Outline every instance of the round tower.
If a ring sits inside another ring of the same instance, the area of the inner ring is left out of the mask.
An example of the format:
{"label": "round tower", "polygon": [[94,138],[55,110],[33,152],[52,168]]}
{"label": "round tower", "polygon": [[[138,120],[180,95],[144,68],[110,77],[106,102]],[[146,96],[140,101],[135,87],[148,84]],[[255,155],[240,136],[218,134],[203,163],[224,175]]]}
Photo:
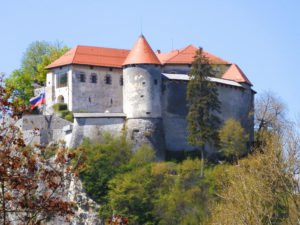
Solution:
{"label": "round tower", "polygon": [[143,35],[141,35],[123,63],[123,78],[124,82],[123,89],[123,110],[127,117],[127,129],[129,138],[138,146],[141,144],[146,143],[150,144],[157,152],[157,156],[160,160],[164,158],[164,137],[162,121],[162,111],[161,100],[162,90],[161,63],[151,48],[149,44]]}

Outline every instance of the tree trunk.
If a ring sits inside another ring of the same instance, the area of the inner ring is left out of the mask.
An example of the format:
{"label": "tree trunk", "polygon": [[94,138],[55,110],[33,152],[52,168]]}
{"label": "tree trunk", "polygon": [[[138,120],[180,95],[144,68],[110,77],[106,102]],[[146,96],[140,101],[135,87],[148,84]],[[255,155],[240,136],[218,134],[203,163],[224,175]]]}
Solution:
{"label": "tree trunk", "polygon": [[3,221],[3,225],[6,225],[6,210],[5,195],[4,197],[5,193],[5,189],[4,182],[3,180],[1,183],[1,187],[2,203],[2,209]]}
{"label": "tree trunk", "polygon": [[204,176],[204,154],[205,146],[203,146],[205,145],[201,146],[201,151],[200,149],[201,157],[201,166],[200,177],[203,178]]}

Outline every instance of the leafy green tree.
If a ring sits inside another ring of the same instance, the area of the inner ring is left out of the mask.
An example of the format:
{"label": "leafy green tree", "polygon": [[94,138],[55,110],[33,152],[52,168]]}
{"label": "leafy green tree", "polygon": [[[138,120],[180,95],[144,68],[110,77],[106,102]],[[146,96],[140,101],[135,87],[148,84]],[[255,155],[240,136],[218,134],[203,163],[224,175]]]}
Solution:
{"label": "leafy green tree", "polygon": [[187,114],[188,130],[188,140],[191,145],[196,146],[201,148],[201,154],[203,159],[203,153],[205,144],[217,144],[218,140],[218,131],[220,120],[217,115],[220,111],[220,102],[218,98],[218,92],[217,87],[215,83],[210,81],[209,77],[214,77],[214,72],[212,66],[209,61],[203,53],[202,47],[197,52],[194,61],[193,61],[191,70],[189,74],[190,80],[188,83],[187,88],[188,116]]}
{"label": "leafy green tree", "polygon": [[25,104],[29,105],[29,100],[33,95],[34,89],[33,84],[38,83],[42,85],[45,83],[47,70],[44,68],[49,64],[64,54],[69,48],[58,43],[56,44],[51,44],[47,42],[42,41],[36,41],[31,44],[28,48],[25,53],[21,64],[21,68],[14,71],[12,73],[9,77],[5,79],[6,87],[8,88],[12,88],[16,91],[13,92],[12,98],[14,102],[18,102],[20,104]]}
{"label": "leafy green tree", "polygon": [[69,49],[69,47],[65,46],[63,46],[59,43],[55,43],[57,44],[50,45],[48,48],[49,53],[42,56],[42,61],[36,66],[37,72],[35,78],[38,82],[43,83],[45,83],[46,79],[46,75],[48,71],[46,68],[48,65],[66,53]]}
{"label": "leafy green tree", "polygon": [[109,198],[108,204],[111,211],[115,214],[124,216],[129,218],[129,224],[158,224],[162,225],[167,224],[199,224],[205,220],[208,209],[208,190],[204,179],[200,177],[202,162],[198,159],[194,160],[188,159],[179,164],[168,162],[149,163],[131,170],[124,174],[119,174],[109,182],[110,190],[108,194]]}
{"label": "leafy green tree", "polygon": [[[208,190],[204,180],[200,175],[202,163],[199,159],[194,160],[188,159],[177,165],[176,168],[176,173],[169,169],[167,173],[162,170],[164,177],[163,182],[172,178],[172,182],[168,182],[169,186],[164,185],[156,190],[158,194],[155,201],[154,210],[159,225],[175,224],[190,225],[197,225],[204,222],[208,213]],[[154,181],[158,173],[156,168],[156,170]]]}
{"label": "leafy green tree", "polygon": [[153,197],[155,190],[153,187],[154,180],[151,176],[151,171],[150,166],[143,166],[125,174],[121,174],[117,176],[109,182],[109,185],[111,190],[109,193],[109,204],[114,214],[119,214],[129,218],[129,224],[135,225],[144,224],[146,225],[155,224],[155,219],[153,215]]}
{"label": "leafy green tree", "polygon": [[90,197],[97,202],[100,203],[106,202],[106,199],[109,188],[108,183],[114,176],[120,173],[123,173],[128,170],[128,163],[132,155],[131,146],[126,140],[125,137],[114,137],[109,134],[105,134],[103,139],[101,143],[97,143],[93,142],[88,139],[84,139],[83,144],[75,151],[85,159],[85,163],[86,167],[80,172],[80,177],[83,183],[85,189]]}
{"label": "leafy green tree", "polygon": [[237,161],[240,156],[246,152],[246,143],[248,139],[248,135],[245,132],[245,131],[239,122],[234,119],[230,119],[226,120],[223,126],[220,130],[219,134],[221,153],[227,158],[231,160],[234,158],[236,158],[233,160]]}
{"label": "leafy green tree", "polygon": [[21,105],[29,105],[29,100],[33,95],[34,89],[32,85],[33,83],[31,75],[29,73],[25,72],[20,69],[16,70],[14,70],[10,76],[11,77],[6,78],[5,81],[6,85],[5,86],[6,89],[13,89],[14,91],[11,96],[13,101],[13,102],[17,103]]}

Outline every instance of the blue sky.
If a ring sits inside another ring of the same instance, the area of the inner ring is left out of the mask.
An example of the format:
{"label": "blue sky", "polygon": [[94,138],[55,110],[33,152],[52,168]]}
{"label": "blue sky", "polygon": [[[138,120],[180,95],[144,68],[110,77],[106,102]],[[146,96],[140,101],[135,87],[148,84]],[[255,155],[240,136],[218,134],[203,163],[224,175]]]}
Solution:
{"label": "blue sky", "polygon": [[208,1],[200,0],[153,0],[149,1],[137,0],[48,0],[0,0],[0,71],[8,74],[19,67],[24,52],[30,43],[37,40],[43,40],[51,42],[60,41],[71,47],[79,44],[97,46],[123,48],[131,48],[141,32],[145,35],[154,50],[159,49],[166,51],[184,47],[189,44],[203,47],[207,51],[231,62],[238,64],[252,82],[258,94],[264,91],[271,91],[275,93],[287,104],[290,116],[294,117],[300,115],[300,76],[299,72],[300,60],[300,0],[212,0]]}

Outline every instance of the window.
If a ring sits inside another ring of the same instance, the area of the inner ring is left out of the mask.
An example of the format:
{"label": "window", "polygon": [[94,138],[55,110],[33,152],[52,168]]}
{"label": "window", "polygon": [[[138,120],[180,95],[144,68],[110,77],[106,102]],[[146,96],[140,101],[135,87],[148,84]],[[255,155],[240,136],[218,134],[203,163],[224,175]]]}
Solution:
{"label": "window", "polygon": [[84,73],[80,73],[80,82],[85,82],[86,81],[86,77]]}
{"label": "window", "polygon": [[120,86],[123,86],[123,76],[121,76],[120,79]]}
{"label": "window", "polygon": [[57,77],[57,88],[66,87],[68,83],[68,74],[66,73],[62,73],[64,74],[58,74]]}
{"label": "window", "polygon": [[155,85],[159,84],[158,83],[157,79],[155,79],[154,82]]}
{"label": "window", "polygon": [[112,82],[112,79],[110,75],[107,74],[105,77],[105,84],[109,84],[109,86]]}
{"label": "window", "polygon": [[91,77],[91,83],[97,83],[97,74],[93,73],[92,72],[90,79]]}

